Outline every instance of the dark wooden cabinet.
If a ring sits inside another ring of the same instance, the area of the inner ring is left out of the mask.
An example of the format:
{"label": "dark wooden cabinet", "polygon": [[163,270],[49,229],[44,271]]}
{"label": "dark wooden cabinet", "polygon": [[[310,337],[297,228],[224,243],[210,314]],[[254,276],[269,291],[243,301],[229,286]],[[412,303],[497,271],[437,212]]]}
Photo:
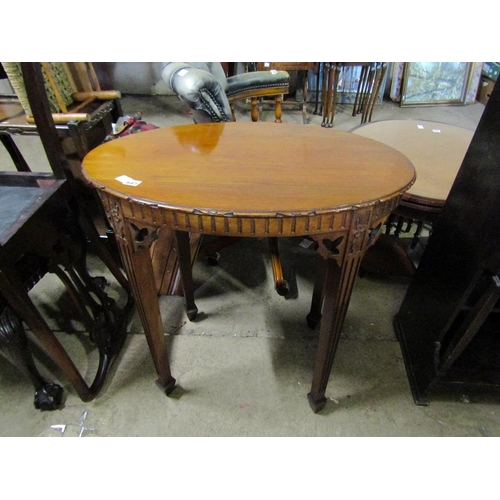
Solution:
{"label": "dark wooden cabinet", "polygon": [[500,294],[500,88],[498,83],[493,90],[442,212],[435,225],[422,259],[395,318],[395,328],[401,347],[414,399],[417,404],[426,404],[432,392],[456,388],[464,391],[485,389],[491,391],[500,389],[500,310],[497,305]]}

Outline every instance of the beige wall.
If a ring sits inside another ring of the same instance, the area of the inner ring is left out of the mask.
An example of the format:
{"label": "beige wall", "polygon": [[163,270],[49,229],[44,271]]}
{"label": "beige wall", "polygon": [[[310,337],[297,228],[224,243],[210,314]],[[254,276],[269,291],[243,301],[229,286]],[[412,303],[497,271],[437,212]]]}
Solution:
{"label": "beige wall", "polygon": [[124,94],[135,94],[158,95],[172,94],[161,78],[161,62],[108,62],[104,63],[93,63],[99,66],[100,72],[105,72],[104,78],[113,89],[121,91]]}

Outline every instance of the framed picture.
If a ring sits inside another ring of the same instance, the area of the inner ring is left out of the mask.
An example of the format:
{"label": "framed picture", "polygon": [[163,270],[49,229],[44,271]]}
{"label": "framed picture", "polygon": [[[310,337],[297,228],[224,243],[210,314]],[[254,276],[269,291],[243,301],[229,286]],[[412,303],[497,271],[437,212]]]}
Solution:
{"label": "framed picture", "polygon": [[395,102],[401,102],[401,91],[402,85],[405,66],[405,62],[395,62],[391,65],[393,66],[392,75],[391,87],[390,92],[390,98]]}
{"label": "framed picture", "polygon": [[401,106],[431,105],[442,104],[464,104],[466,100],[467,95],[468,84],[472,67],[472,63],[466,62],[409,62],[405,64],[401,97]]}

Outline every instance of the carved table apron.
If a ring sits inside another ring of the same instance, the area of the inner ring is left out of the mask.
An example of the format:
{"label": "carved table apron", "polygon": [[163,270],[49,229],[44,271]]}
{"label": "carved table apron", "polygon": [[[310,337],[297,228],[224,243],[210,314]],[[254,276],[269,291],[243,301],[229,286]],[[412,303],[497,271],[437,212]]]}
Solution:
{"label": "carved table apron", "polygon": [[[194,300],[189,249],[189,233],[244,237],[282,237],[303,236],[311,238],[318,243],[319,262],[308,323],[312,328],[321,320],[319,341],[309,399],[313,411],[320,411],[326,403],[325,391],[359,264],[367,248],[375,241],[385,220],[396,207],[402,195],[415,182],[414,166],[403,154],[381,143],[352,134],[301,125],[261,123],[212,123],[169,127],[127,137],[101,145],[88,154],[83,162],[84,176],[97,190],[116,235],[121,254],[159,378],[157,383],[168,395],[174,389],[175,379],[171,375],[150,254],[150,247],[162,227],[174,229],[189,319],[193,319],[197,311]],[[125,183],[116,179],[126,175]]]}

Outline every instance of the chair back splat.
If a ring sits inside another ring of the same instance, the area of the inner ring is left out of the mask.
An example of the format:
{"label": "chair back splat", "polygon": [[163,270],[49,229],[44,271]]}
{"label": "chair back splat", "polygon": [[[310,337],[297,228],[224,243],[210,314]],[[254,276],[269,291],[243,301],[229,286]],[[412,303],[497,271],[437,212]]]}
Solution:
{"label": "chair back splat", "polygon": [[40,92],[40,89],[44,89],[44,80],[40,65],[36,63],[21,63],[22,72],[24,77],[27,96],[32,110],[33,116],[36,116],[37,129],[50,165],[55,177],[59,179],[66,179],[68,175],[67,161],[57,135],[52,132],[55,126],[49,107],[48,99],[44,97],[44,92]]}

